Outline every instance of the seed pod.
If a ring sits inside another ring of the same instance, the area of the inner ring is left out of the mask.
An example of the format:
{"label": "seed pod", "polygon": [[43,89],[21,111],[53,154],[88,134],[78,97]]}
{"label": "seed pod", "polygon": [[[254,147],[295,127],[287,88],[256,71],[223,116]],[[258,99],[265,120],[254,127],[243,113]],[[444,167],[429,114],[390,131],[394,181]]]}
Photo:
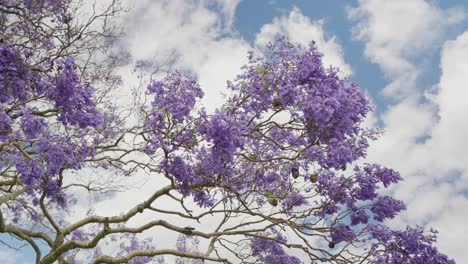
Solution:
{"label": "seed pod", "polygon": [[318,179],[318,175],[317,174],[313,174],[310,176],[310,180],[312,183],[316,183]]}
{"label": "seed pod", "polygon": [[282,105],[281,101],[277,98],[275,98],[272,103],[272,105],[274,109],[278,109],[282,107]]}
{"label": "seed pod", "polygon": [[273,199],[269,200],[269,202],[272,206],[276,207],[278,204],[278,200],[276,199]]}
{"label": "seed pod", "polygon": [[291,174],[294,179],[297,179],[299,175],[299,169],[295,167],[291,168]]}
{"label": "seed pod", "polygon": [[329,242],[329,245],[328,245],[330,248],[334,248],[335,247],[335,243],[333,242]]}

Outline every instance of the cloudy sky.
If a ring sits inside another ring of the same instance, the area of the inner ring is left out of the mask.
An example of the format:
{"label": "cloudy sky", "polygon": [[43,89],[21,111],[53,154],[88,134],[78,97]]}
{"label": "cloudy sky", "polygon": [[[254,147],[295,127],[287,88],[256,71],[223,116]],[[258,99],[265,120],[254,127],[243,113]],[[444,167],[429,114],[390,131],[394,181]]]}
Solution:
{"label": "cloudy sky", "polygon": [[411,0],[329,1],[282,1],[278,0],[250,1],[231,0],[193,1],[139,1],[133,5],[134,13],[128,17],[129,34],[127,44],[134,60],[149,60],[177,55],[177,60],[174,67],[191,72],[197,77],[207,95],[205,101],[213,107],[222,103],[222,95],[226,80],[233,79],[245,61],[246,52],[253,49],[259,49],[279,34],[287,35],[292,41],[306,44],[313,39],[325,56],[325,63],[340,67],[342,74],[360,85],[371,97],[377,110],[367,121],[368,125],[384,128],[386,134],[370,148],[369,160],[390,166],[401,172],[405,180],[394,189],[395,196],[405,201],[409,209],[390,224],[401,227],[405,224],[431,226],[440,231],[438,244],[441,250],[461,263],[468,258],[466,243],[468,235],[468,143],[468,123],[466,118],[468,111],[468,3],[462,0],[436,1]]}
{"label": "cloudy sky", "polygon": [[[369,161],[381,163],[400,171],[405,180],[394,189],[394,196],[407,202],[408,209],[390,224],[395,226],[414,225],[431,226],[439,230],[439,249],[461,263],[468,259],[467,245],[468,225],[468,128],[468,2],[464,0],[425,1],[421,0],[318,1],[296,0],[210,0],[202,1],[166,0],[139,0],[129,4],[132,10],[125,18],[127,33],[125,44],[134,61],[159,61],[169,58],[176,58],[173,67],[190,72],[196,76],[206,94],[205,101],[211,109],[222,104],[226,80],[233,79],[245,61],[248,50],[259,49],[279,34],[288,36],[292,41],[306,44],[313,39],[325,56],[325,63],[340,67],[342,75],[359,84],[372,98],[376,111],[367,119],[367,125],[384,128],[386,134],[373,144],[369,152]],[[0,262],[9,260],[12,256],[0,253]],[[131,85],[134,79],[128,78],[127,83]],[[133,200],[125,197],[129,204]]]}

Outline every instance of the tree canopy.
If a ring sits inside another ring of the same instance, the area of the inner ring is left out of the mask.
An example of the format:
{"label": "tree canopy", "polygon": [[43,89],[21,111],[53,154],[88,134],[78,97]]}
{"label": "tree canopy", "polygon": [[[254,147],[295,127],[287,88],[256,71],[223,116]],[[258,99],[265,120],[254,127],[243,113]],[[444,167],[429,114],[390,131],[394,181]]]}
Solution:
{"label": "tree canopy", "polygon": [[[125,61],[121,54],[114,52],[113,44],[119,33],[111,21],[121,10],[119,1],[112,1],[98,13],[95,9],[89,19],[77,19],[82,3],[68,0],[44,0],[38,1],[0,0],[0,234],[0,240],[9,235],[33,248],[38,263],[172,263],[278,263],[455,263],[435,248],[436,231],[410,226],[400,230],[388,227],[385,222],[407,208],[403,202],[391,196],[386,188],[403,180],[398,172],[384,166],[365,162],[367,147],[382,131],[363,127],[363,120],[372,109],[369,99],[359,86],[340,76],[339,69],[322,65],[322,56],[313,42],[306,47],[291,43],[286,38],[279,38],[268,46],[264,53],[250,52],[240,74],[227,84],[228,93],[224,106],[209,113],[201,102],[204,92],[193,77],[178,71],[170,71],[165,78],[150,80],[140,104],[132,110],[137,120],[126,118],[107,92],[120,83],[114,68]],[[68,217],[78,206],[76,190],[83,189],[90,194],[105,197],[116,188],[112,180],[133,177],[138,173],[157,178],[160,183],[151,193],[142,193],[139,204],[117,215],[103,215],[99,211],[89,210],[79,219]],[[176,244],[169,245],[153,229],[178,234]],[[111,181],[97,184],[91,180],[105,178]],[[169,201],[166,207],[160,200]]]}

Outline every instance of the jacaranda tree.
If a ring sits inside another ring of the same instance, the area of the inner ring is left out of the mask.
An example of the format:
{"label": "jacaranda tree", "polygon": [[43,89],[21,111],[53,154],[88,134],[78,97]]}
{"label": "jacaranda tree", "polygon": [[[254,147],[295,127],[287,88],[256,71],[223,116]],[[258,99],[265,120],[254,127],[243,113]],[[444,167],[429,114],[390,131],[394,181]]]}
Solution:
{"label": "jacaranda tree", "polygon": [[[121,58],[112,54],[110,19],[120,10],[115,0],[101,13],[93,13],[90,20],[78,19],[79,3],[69,0],[0,0],[0,233],[0,237],[6,245],[14,238],[34,248],[36,263],[322,263],[455,263],[434,247],[437,232],[419,227],[394,230],[385,225],[385,220],[393,218],[405,208],[404,202],[387,195],[386,187],[403,180],[397,172],[383,166],[364,162],[369,143],[377,138],[380,131],[363,127],[362,122],[371,109],[368,99],[358,86],[339,76],[337,69],[323,67],[321,54],[313,43],[306,47],[296,46],[282,37],[270,45],[263,54],[250,53],[240,75],[227,85],[229,92],[225,105],[209,114],[199,102],[204,93],[195,80],[177,71],[171,72],[163,79],[150,81],[145,94],[146,102],[135,108],[137,119],[124,119],[104,90],[119,83],[112,70]],[[115,190],[111,179],[133,177],[137,174],[147,174],[162,183],[149,194],[142,193],[138,205],[117,215],[103,215],[91,209],[80,219],[66,217],[77,207],[76,192],[83,188],[94,195],[104,195]],[[90,176],[111,178],[107,184],[82,183]],[[171,246],[159,233],[177,233],[179,239]],[[161,200],[170,201],[171,207],[164,206]]]}

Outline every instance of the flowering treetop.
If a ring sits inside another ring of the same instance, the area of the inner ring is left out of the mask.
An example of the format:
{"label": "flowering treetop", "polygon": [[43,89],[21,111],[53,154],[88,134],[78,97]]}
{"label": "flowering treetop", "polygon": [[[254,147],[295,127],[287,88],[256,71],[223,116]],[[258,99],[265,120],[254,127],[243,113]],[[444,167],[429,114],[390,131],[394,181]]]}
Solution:
{"label": "flowering treetop", "polygon": [[[140,123],[130,126],[117,122],[116,106],[104,108],[96,96],[97,86],[85,78],[92,75],[80,64],[79,49],[71,43],[79,42],[87,28],[62,35],[61,28],[74,28],[69,1],[0,1],[2,28],[8,27],[0,45],[0,232],[10,234],[27,243],[36,251],[36,263],[91,263],[161,263],[166,260],[160,256],[176,256],[179,264],[187,260],[232,263],[455,263],[434,247],[436,232],[418,227],[395,231],[385,225],[385,220],[393,218],[406,207],[403,202],[384,194],[382,190],[402,179],[396,171],[377,164],[363,162],[370,142],[377,138],[379,131],[363,127],[362,123],[371,107],[368,99],[358,86],[340,77],[338,69],[323,67],[321,54],[313,42],[307,47],[296,46],[283,37],[270,44],[264,54],[249,53],[249,60],[235,80],[228,82],[229,95],[224,105],[209,115],[199,101],[204,93],[195,80],[177,71],[169,73],[164,79],[150,81],[146,91],[149,102],[140,107]],[[164,187],[158,187],[133,208],[119,215],[105,216],[91,210],[80,219],[69,219],[62,213],[75,208],[74,188],[82,187],[93,193],[100,189],[69,181],[71,172],[78,175],[92,168],[98,173],[114,173],[116,177],[145,173],[158,178]],[[148,234],[156,226],[180,235],[173,248],[162,248],[157,239],[143,238],[139,233]],[[211,231],[166,220],[174,216],[197,225],[211,215],[219,222]],[[161,207],[155,202],[165,197],[179,204],[179,209]],[[156,214],[135,227],[134,216],[150,212]],[[51,59],[43,59],[57,49],[64,53]],[[43,32],[33,25],[57,25]],[[45,248],[37,245],[44,241]]]}

